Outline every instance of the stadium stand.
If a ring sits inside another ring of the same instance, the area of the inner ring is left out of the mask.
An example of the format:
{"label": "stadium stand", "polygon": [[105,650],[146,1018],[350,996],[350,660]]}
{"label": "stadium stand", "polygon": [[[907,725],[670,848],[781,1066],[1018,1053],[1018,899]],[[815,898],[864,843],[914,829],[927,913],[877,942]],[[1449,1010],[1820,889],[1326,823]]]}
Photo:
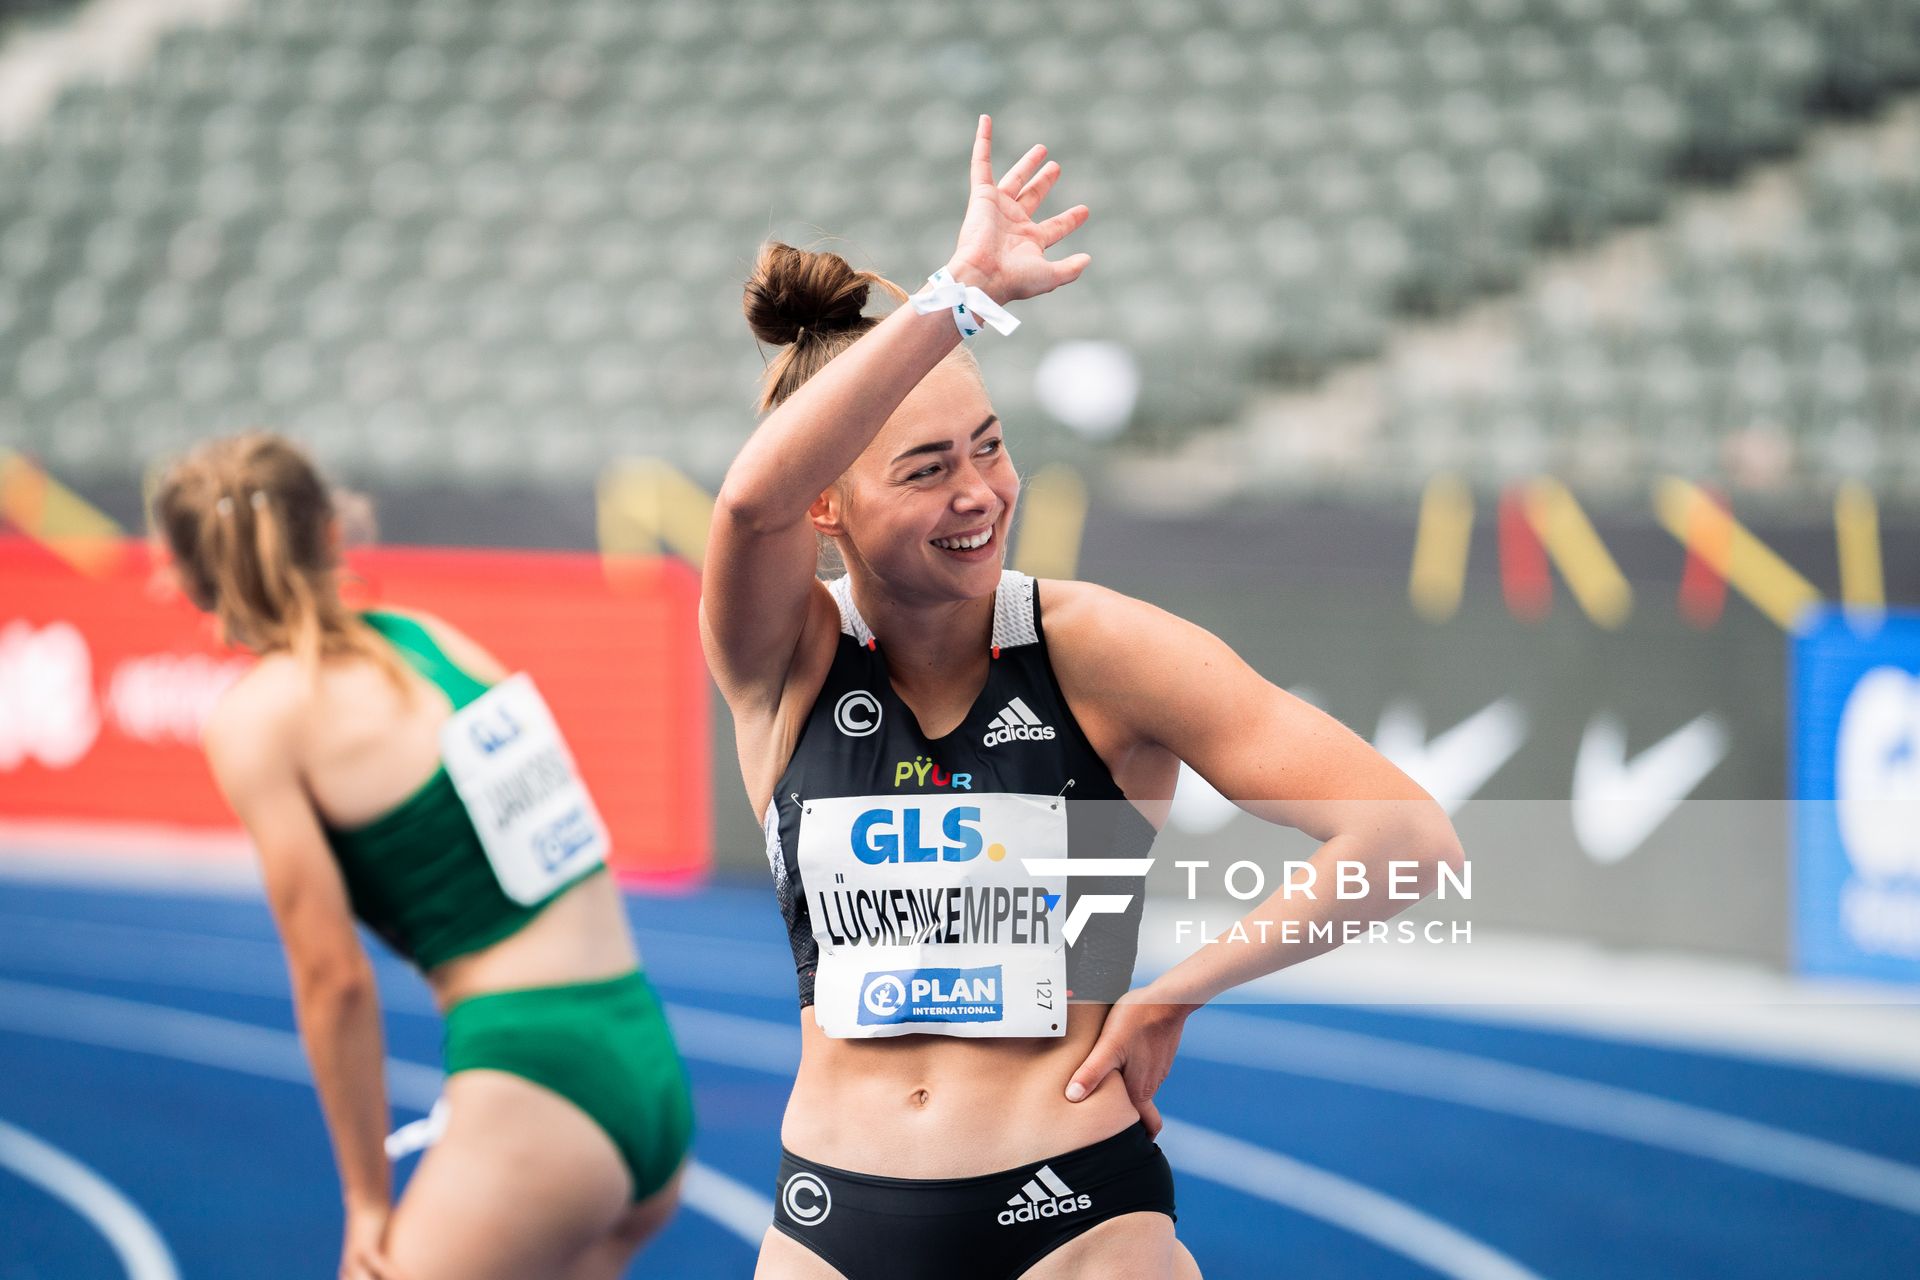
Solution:
{"label": "stadium stand", "polygon": [[0,32],[4,32],[11,23],[45,19],[47,16],[72,8],[76,0],[0,0]]}
{"label": "stadium stand", "polygon": [[1842,480],[1868,481],[1892,498],[1920,499],[1920,289],[1920,115],[1909,106],[1876,128],[1817,138],[1803,161],[1760,174],[1733,193],[1684,203],[1670,222],[1587,272],[1545,272],[1522,292],[1505,341],[1484,344],[1487,354],[1467,377],[1412,360],[1390,362],[1385,457],[1406,457],[1415,471],[1446,468],[1511,477],[1542,469],[1594,485],[1629,483],[1651,470],[1716,477],[1756,494],[1807,483],[1820,492]]}
{"label": "stadium stand", "polygon": [[[1130,438],[1152,445],[1237,416],[1250,387],[1301,384],[1381,351],[1392,326],[1525,286],[1541,255],[1664,216],[1684,182],[1723,180],[1792,151],[1814,120],[1873,111],[1920,79],[1920,3],[1895,0],[1170,0],[904,4],[587,0],[561,5],[455,0],[283,0],[218,28],[174,31],[144,73],[122,84],[71,86],[33,136],[0,152],[0,434],[72,475],[123,475],[208,430],[259,419],[293,427],[339,472],[395,485],[434,480],[579,482],[616,454],[657,454],[712,479],[746,435],[759,359],[738,316],[738,284],[761,238],[838,236],[854,259],[909,283],[942,258],[958,202],[956,149],[976,108],[993,109],[1006,140],[1049,140],[1096,217],[1083,236],[1098,265],[1078,287],[1030,311],[1021,341],[982,348],[1003,412],[1040,420],[1033,369],[1054,342],[1099,336],[1124,344],[1144,372]],[[1835,423],[1838,440],[1878,441],[1912,419],[1905,369],[1915,269],[1911,188],[1821,170],[1800,231],[1765,263],[1668,236],[1672,274],[1638,327],[1624,336],[1546,324],[1528,354],[1547,370],[1495,417],[1520,425],[1522,454],[1626,412],[1634,434],[1599,470],[1698,454],[1702,407],[1725,395],[1758,396],[1789,438]],[[1396,408],[1391,435],[1484,410],[1463,402]],[[1821,327],[1814,353],[1760,345],[1745,325]],[[1818,448],[1818,467],[1854,468],[1858,448]]]}

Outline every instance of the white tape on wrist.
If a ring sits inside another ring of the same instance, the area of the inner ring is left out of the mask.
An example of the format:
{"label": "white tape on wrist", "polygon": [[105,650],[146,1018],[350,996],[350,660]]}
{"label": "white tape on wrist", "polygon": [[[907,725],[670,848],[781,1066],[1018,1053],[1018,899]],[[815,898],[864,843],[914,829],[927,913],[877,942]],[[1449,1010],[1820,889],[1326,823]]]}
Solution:
{"label": "white tape on wrist", "polygon": [[928,314],[944,309],[950,309],[957,327],[963,338],[970,338],[982,330],[981,320],[1003,335],[1010,335],[1021,323],[981,289],[955,281],[946,268],[932,274],[923,289],[908,300],[918,314]]}

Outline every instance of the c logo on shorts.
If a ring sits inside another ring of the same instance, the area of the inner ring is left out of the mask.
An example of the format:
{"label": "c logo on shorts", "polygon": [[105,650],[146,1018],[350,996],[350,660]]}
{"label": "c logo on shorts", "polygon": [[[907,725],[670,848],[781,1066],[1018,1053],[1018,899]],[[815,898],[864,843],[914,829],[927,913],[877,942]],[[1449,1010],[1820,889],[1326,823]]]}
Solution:
{"label": "c logo on shorts", "polygon": [[836,704],[834,714],[836,725],[843,734],[852,737],[865,737],[876,731],[880,722],[882,709],[878,699],[871,693],[865,690],[855,690],[843,695]]}
{"label": "c logo on shorts", "polygon": [[801,1226],[817,1225],[826,1219],[831,1209],[831,1197],[827,1186],[820,1178],[809,1172],[802,1171],[794,1173],[787,1181],[782,1192],[783,1206],[795,1223]]}

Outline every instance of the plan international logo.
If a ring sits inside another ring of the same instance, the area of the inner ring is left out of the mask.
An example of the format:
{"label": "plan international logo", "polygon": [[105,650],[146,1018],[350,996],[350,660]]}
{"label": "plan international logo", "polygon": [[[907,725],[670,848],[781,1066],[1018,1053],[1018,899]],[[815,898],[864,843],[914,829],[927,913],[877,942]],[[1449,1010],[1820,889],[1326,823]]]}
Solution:
{"label": "plan international logo", "polygon": [[997,1022],[1004,1018],[1002,965],[969,968],[928,968],[868,973],[863,983],[858,1018],[859,1025],[916,1023]]}

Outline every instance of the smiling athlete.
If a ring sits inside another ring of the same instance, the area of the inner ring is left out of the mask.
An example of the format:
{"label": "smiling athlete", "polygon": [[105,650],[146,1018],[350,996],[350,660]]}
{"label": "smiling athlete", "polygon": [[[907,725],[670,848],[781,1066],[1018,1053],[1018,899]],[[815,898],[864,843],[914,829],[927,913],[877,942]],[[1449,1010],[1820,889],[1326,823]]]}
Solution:
{"label": "smiling athlete", "polygon": [[[960,342],[983,327],[1014,328],[1002,305],[1068,285],[1089,265],[1085,254],[1050,262],[1043,253],[1086,221],[1085,207],[1034,220],[1060,172],[1037,146],[995,183],[985,116],[972,154],[970,198],[954,256],[923,291],[879,321],[862,314],[871,286],[903,291],[832,256],[768,245],[746,290],[746,312],[757,337],[785,348],[768,371],[761,422],[719,492],[704,573],[701,627],[709,661],[734,716],[746,789],[762,821],[804,1007],[802,1061],[784,1119],[776,1218],[760,1252],[761,1280],[1191,1279],[1199,1270],[1174,1233],[1173,1186],[1153,1102],[1190,1012],[1223,990],[1327,949],[1327,945],[1231,945],[1211,946],[1132,992],[1142,867],[1184,761],[1246,809],[1325,840],[1315,860],[1417,861],[1423,886],[1461,854],[1450,825],[1431,797],[1341,724],[1265,681],[1210,633],[1141,602],[1089,584],[1031,578],[1002,566],[1020,485],[979,372]],[[1247,918],[1312,922],[1394,912],[1405,905],[1276,896]],[[829,584],[816,579],[816,540],[830,540],[848,570]]]}

